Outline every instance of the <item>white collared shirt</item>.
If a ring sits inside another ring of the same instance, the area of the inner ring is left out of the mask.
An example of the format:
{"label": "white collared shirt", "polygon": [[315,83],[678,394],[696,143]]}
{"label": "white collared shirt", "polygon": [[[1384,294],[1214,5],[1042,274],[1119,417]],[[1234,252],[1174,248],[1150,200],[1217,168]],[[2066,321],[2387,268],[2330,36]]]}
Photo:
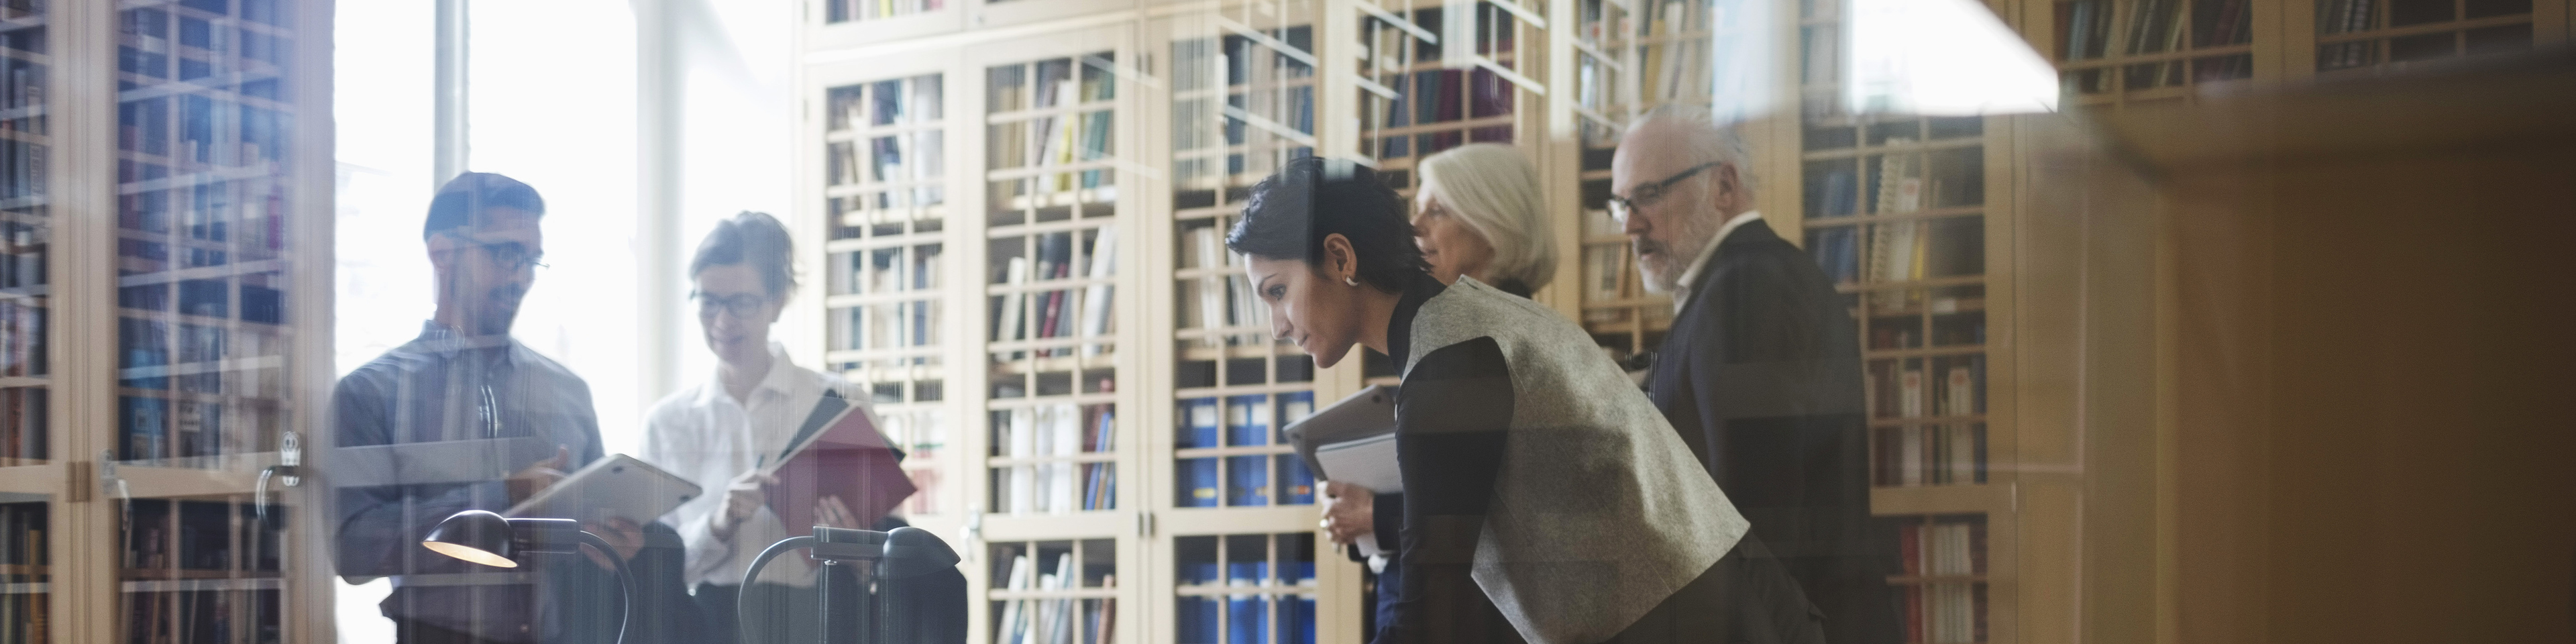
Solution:
{"label": "white collared shirt", "polygon": [[1672,295],[1673,307],[1676,314],[1681,312],[1691,294],[1691,289],[1706,264],[1710,262],[1727,237],[1744,225],[1763,219],[1758,210],[1748,210],[1725,223],[1680,276]]}
{"label": "white collared shirt", "polygon": [[[778,514],[765,506],[735,529],[730,541],[712,534],[712,522],[733,478],[777,457],[828,387],[864,408],[868,402],[858,388],[835,376],[792,365],[782,345],[771,343],[772,368],[741,402],[734,399],[714,373],[706,382],[678,391],[655,404],[647,414],[643,460],[699,485],[703,492],[666,516],[686,545],[684,580],[691,589],[701,583],[740,585],[750,560],[770,544],[791,536]],[[763,574],[763,580],[800,587],[813,585],[813,570],[804,557],[781,557],[772,561]]]}

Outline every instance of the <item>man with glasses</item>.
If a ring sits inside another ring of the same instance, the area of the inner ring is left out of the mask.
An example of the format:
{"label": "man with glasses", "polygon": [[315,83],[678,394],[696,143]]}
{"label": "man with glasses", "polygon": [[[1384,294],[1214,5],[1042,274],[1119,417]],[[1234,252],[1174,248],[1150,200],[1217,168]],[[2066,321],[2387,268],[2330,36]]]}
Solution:
{"label": "man with glasses", "polygon": [[[528,185],[498,174],[466,173],[445,184],[432,199],[423,233],[436,281],[436,310],[417,338],[344,375],[333,392],[331,426],[339,448],[485,441],[481,459],[411,447],[387,450],[381,472],[335,471],[335,479],[376,482],[338,488],[337,572],[358,581],[391,575],[395,589],[380,607],[404,644],[487,642],[608,642],[616,636],[620,592],[608,555],[635,560],[639,594],[677,587],[677,536],[669,528],[617,518],[585,525],[617,547],[615,553],[589,552],[591,561],[536,558],[533,569],[507,570],[462,562],[419,546],[433,526],[462,509],[504,511],[604,454],[587,383],[567,369],[510,338],[511,325],[542,264],[544,200]],[[668,556],[636,558],[648,541],[664,544]],[[638,601],[639,610],[666,602]]]}
{"label": "man with glasses", "polygon": [[1829,281],[1805,254],[1776,234],[1757,211],[1745,142],[1730,128],[1714,123],[1704,108],[1675,105],[1652,110],[1629,128],[1614,156],[1610,209],[1631,241],[1647,288],[1672,295],[1676,314],[1648,375],[1649,396],[1822,614],[1826,641],[1838,644],[1894,644],[1903,641],[1899,603],[1886,578],[1900,570],[1894,532],[1870,517],[1864,394],[1854,322]]}

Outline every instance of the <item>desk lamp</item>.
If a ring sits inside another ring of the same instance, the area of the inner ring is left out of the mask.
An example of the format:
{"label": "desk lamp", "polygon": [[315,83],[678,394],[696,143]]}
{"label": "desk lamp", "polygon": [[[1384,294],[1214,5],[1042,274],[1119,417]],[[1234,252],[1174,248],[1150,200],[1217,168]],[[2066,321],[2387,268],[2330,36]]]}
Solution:
{"label": "desk lamp", "polygon": [[609,555],[621,586],[621,618],[617,644],[622,644],[633,617],[633,582],[626,563],[604,539],[581,529],[579,522],[567,519],[535,518],[507,518],[485,510],[465,510],[452,515],[438,524],[421,543],[424,547],[450,557],[483,565],[505,568],[518,568],[517,556],[528,553],[578,554],[580,545],[588,544]]}

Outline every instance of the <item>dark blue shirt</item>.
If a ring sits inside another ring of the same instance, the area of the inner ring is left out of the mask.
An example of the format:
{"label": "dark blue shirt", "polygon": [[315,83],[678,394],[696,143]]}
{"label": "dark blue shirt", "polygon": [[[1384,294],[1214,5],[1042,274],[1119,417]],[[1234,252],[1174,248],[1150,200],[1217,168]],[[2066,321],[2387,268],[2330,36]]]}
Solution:
{"label": "dark blue shirt", "polygon": [[[339,447],[525,437],[570,448],[569,472],[603,455],[587,383],[564,367],[507,338],[466,338],[432,321],[418,338],[359,367],[337,382],[332,401],[332,429]],[[337,490],[338,512],[337,553],[338,573],[354,578],[393,576],[395,591],[380,605],[386,617],[414,621],[502,642],[555,641],[553,585],[543,573],[517,572],[471,564],[433,553],[418,544],[431,528],[452,513],[469,509],[506,511],[511,501],[499,476],[480,482],[344,488]],[[531,463],[479,463],[486,472],[518,471]],[[399,455],[392,467],[407,467]]]}

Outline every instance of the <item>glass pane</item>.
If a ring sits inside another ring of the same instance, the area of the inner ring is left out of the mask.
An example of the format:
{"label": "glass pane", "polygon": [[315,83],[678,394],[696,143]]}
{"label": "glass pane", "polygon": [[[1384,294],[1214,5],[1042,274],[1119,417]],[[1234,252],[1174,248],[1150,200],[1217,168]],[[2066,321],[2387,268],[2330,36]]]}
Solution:
{"label": "glass pane", "polygon": [[41,463],[52,457],[49,386],[52,307],[49,198],[46,185],[51,144],[47,122],[48,43],[42,4],[6,9],[11,25],[0,32],[0,63],[7,75],[0,78],[0,466]]}

